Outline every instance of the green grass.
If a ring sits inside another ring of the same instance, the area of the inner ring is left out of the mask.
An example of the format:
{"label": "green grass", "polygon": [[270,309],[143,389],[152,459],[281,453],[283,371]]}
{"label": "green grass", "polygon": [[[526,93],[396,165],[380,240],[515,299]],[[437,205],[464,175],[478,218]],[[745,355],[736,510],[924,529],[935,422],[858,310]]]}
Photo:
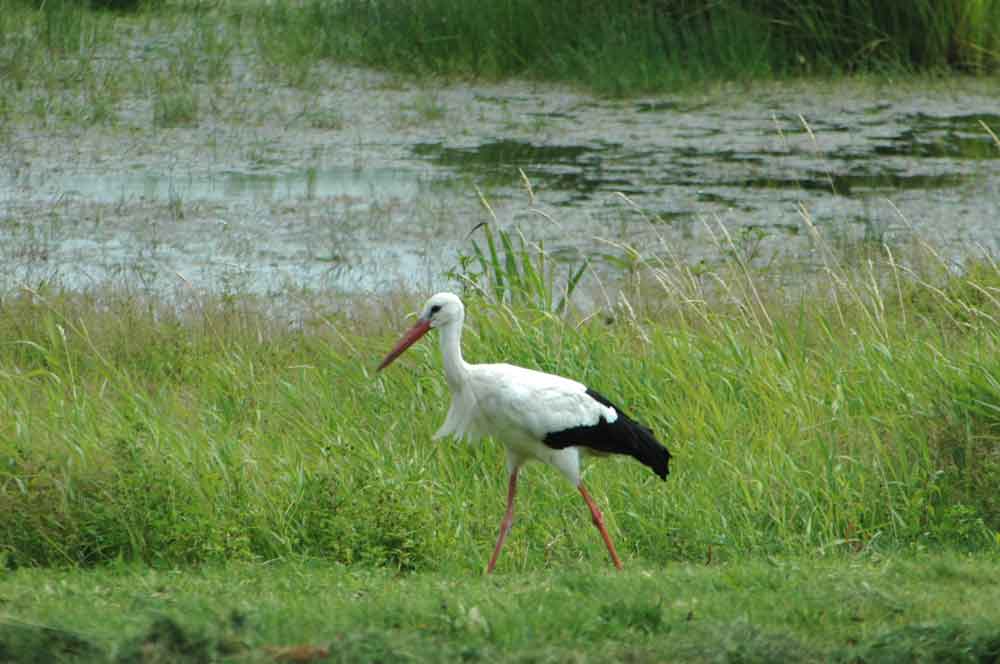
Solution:
{"label": "green grass", "polygon": [[154,101],[154,113],[153,126],[163,128],[184,127],[197,126],[198,120],[198,97],[192,89],[183,90],[177,90],[166,88],[158,91]]}
{"label": "green grass", "polygon": [[951,3],[855,0],[836,2],[761,2],[750,0],[664,2],[621,0],[600,3],[560,0],[540,3],[524,0],[478,5],[456,0],[420,0],[403,5],[355,0],[335,3],[309,0],[300,8],[271,4],[259,17],[271,29],[260,36],[263,49],[274,58],[291,62],[330,57],[421,75],[498,78],[517,76],[577,83],[604,93],[617,94],[674,90],[680,85],[707,80],[730,79],[742,80],[790,76],[952,70],[981,73],[995,70],[1000,58],[1000,0],[971,0]]}
{"label": "green grass", "polygon": [[234,662],[282,661],[295,648],[311,648],[317,660],[320,647],[329,654],[322,661],[467,661],[920,662],[994,662],[1000,655],[1000,569],[995,558],[924,555],[882,559],[877,557],[763,560],[716,565],[676,564],[636,568],[620,573],[594,570],[588,565],[489,578],[472,574],[394,574],[307,561],[208,566],[195,570],[157,570],[120,565],[93,571],[22,570],[0,576],[0,652],[19,661]]}
{"label": "green grass", "polygon": [[[10,121],[44,127],[57,126],[119,125],[122,108],[130,115],[136,105],[150,104],[150,122],[142,122],[142,126],[172,127],[197,125],[199,112],[199,96],[218,96],[217,84],[232,81],[230,63],[236,50],[242,46],[242,26],[231,21],[226,13],[206,7],[184,6],[148,1],[134,12],[110,11],[72,0],[55,0],[38,3],[15,0],[0,0],[0,94],[8,99],[4,113]],[[104,4],[113,5],[120,0],[109,0]]]}
{"label": "green grass", "polygon": [[[503,455],[496,444],[431,443],[449,402],[435,343],[423,343],[381,375],[372,370],[406,323],[401,314],[416,303],[379,308],[358,304],[339,314],[316,314],[291,327],[237,295],[199,297],[169,308],[131,296],[103,293],[81,296],[25,292],[0,303],[0,554],[12,565],[93,565],[121,559],[164,565],[308,555],[351,564],[418,570],[477,570],[494,536],[504,497]],[[1000,272],[994,263],[972,263],[957,277],[921,255],[870,254],[858,269],[844,269],[831,258],[815,290],[780,288],[735,253],[718,269],[668,263],[632,250],[633,274],[619,304],[588,318],[518,302],[490,284],[504,268],[484,257],[467,298],[471,320],[464,344],[470,361],[505,360],[578,378],[619,401],[661,435],[676,456],[675,472],[665,484],[628,459],[594,462],[586,480],[605,511],[626,564],[658,565],[713,556],[725,560],[764,554],[827,555],[856,550],[892,551],[928,547],[994,552],[1000,544],[1000,490]],[[525,475],[518,527],[500,564],[503,570],[528,570],[580,560],[603,565],[605,553],[586,520],[584,506],[556,473],[539,465]]]}
{"label": "green grass", "polygon": [[[46,107],[45,122],[63,118],[73,124],[116,124],[118,108],[130,109],[136,99],[157,105],[156,120],[171,127],[196,122],[195,99],[217,99],[226,84],[234,83],[233,67],[254,73],[263,85],[276,79],[302,87],[322,86],[314,65],[323,60],[363,64],[421,76],[492,79],[518,77],[575,84],[608,95],[672,92],[708,81],[863,74],[877,76],[951,72],[990,74],[1000,61],[1000,0],[967,0],[960,2],[843,0],[839,2],[760,2],[749,0],[663,2],[622,0],[600,3],[559,0],[541,3],[519,0],[481,5],[455,0],[420,0],[399,5],[363,0],[306,0],[302,3],[227,3],[96,0],[92,2],[0,0],[0,93],[14,100],[4,114],[16,119]],[[413,109],[418,120],[442,120],[444,110],[431,94]],[[103,10],[100,6],[138,5],[128,12]]]}
{"label": "green grass", "polygon": [[[435,660],[996,661],[1000,502],[1000,270],[989,260],[948,267],[924,248],[887,253],[877,240],[851,247],[849,264],[821,248],[819,277],[799,264],[754,268],[739,238],[722,240],[723,265],[690,265],[624,246],[616,260],[624,285],[595,310],[577,311],[573,299],[602,293],[585,265],[565,271],[523,237],[486,228],[454,273],[470,308],[465,352],[471,361],[506,360],[575,377],[612,396],[658,432],[675,454],[674,472],[665,484],[629,459],[596,461],[585,475],[625,561],[626,573],[614,575],[582,503],[555,471],[534,465],[525,471],[515,527],[493,580],[480,577],[502,512],[506,479],[499,444],[431,443],[449,399],[434,343],[421,344],[381,375],[372,372],[420,300],[405,295],[287,320],[247,295],[187,296],[166,303],[108,289],[76,295],[51,288],[0,295],[0,660],[271,661],[297,643],[325,646],[334,660]],[[675,81],[937,68],[987,72],[996,65],[996,2],[952,4],[982,15],[924,16],[932,5],[839,4],[858,30],[807,4],[771,4],[785,14],[738,12],[730,2],[679,15],[666,34],[641,2],[635,14],[580,13],[561,3],[483,5],[423,2],[382,17],[359,3],[247,6],[149,5],[132,14],[91,10],[78,2],[0,0],[0,117],[5,125],[115,125],[137,101],[156,127],[195,126],[217,111],[215,85],[231,80],[234,53],[248,58],[252,68],[305,86],[318,59],[337,58],[423,74],[568,80],[613,93],[671,89]],[[404,110],[424,123],[448,120],[438,97],[429,93]],[[314,115],[310,127],[343,129],[341,117]],[[457,11],[443,33],[432,11]],[[149,35],[183,35],[187,49]]]}
{"label": "green grass", "polygon": [[[511,232],[500,229],[495,232],[489,222],[475,227],[474,232],[482,228],[483,244],[475,239],[471,241],[472,253],[460,256],[458,264],[450,273],[451,277],[472,292],[492,298],[492,302],[527,306],[545,312],[564,313],[589,264],[585,259],[571,268],[563,279],[557,264],[546,254],[543,243],[535,244],[527,240],[521,231]],[[496,218],[486,198],[479,192],[480,199],[495,223]]]}

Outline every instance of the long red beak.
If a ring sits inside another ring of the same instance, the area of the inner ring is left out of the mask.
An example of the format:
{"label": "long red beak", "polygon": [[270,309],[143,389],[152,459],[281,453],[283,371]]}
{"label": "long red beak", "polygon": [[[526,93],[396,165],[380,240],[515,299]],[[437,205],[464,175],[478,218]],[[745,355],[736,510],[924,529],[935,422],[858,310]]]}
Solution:
{"label": "long red beak", "polygon": [[430,321],[420,319],[412,328],[406,332],[396,345],[385,358],[378,367],[377,371],[381,370],[390,364],[408,348],[431,329]]}

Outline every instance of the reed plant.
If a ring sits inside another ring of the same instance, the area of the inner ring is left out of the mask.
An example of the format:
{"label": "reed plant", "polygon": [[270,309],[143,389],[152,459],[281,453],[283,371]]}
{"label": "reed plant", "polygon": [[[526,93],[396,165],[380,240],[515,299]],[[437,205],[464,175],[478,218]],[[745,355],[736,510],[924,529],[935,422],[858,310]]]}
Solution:
{"label": "reed plant", "polygon": [[[239,52],[267,74],[302,87],[314,84],[314,64],[325,59],[375,66],[409,74],[488,79],[519,77],[576,84],[604,94],[623,95],[668,91],[710,80],[749,80],[804,76],[836,76],[848,74],[994,73],[1000,60],[1000,0],[964,0],[960,2],[844,0],[837,2],[806,2],[617,0],[602,3],[561,0],[541,3],[524,0],[476,5],[456,0],[416,0],[402,5],[362,0],[305,0],[301,3],[166,3],[155,0],[45,0],[0,0],[0,91],[9,96],[30,88],[54,98],[76,87],[149,97],[163,61],[177,60],[178,67],[168,63],[169,74],[187,87],[194,82],[220,83],[231,78],[231,57]],[[190,47],[179,50],[147,37],[171,33]],[[151,57],[136,61],[129,57],[133,42],[145,45]],[[441,110],[431,103],[424,111],[437,116]],[[115,116],[102,112],[96,122]]]}
{"label": "reed plant", "polygon": [[[490,215],[493,223],[485,222],[477,225],[469,235],[471,239],[471,252],[459,254],[456,266],[448,275],[460,284],[463,289],[490,300],[495,304],[525,306],[547,312],[564,313],[590,262],[583,260],[568,267],[564,275],[560,265],[549,257],[542,242],[530,242],[520,229],[507,230],[501,227],[490,203],[480,190],[480,201]],[[522,170],[521,175],[529,193],[533,197],[530,183]],[[482,243],[473,237],[481,229]]]}
{"label": "reed plant", "polygon": [[271,29],[260,36],[263,49],[287,59],[331,57],[418,74],[499,78],[515,76],[574,82],[605,93],[618,94],[674,89],[681,84],[708,79],[744,79],[806,75],[957,70],[980,73],[995,71],[1000,59],[1000,3],[996,0],[966,0],[961,2],[844,0],[837,2],[764,2],[748,0],[665,2],[661,0],[618,0],[600,3],[563,0],[542,3],[520,0],[480,6],[454,0],[420,0],[402,5],[361,0],[328,3],[323,0],[308,0],[301,9],[271,4],[261,11],[260,22]]}

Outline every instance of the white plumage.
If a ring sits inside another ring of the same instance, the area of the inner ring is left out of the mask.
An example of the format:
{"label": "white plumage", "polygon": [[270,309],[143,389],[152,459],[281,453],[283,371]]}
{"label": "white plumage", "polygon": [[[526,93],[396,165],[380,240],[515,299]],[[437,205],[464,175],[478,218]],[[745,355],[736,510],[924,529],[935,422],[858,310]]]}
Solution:
{"label": "white plumage", "polygon": [[496,437],[505,445],[509,478],[508,506],[494,552],[487,569],[491,573],[513,520],[513,510],[518,470],[526,461],[535,460],[554,466],[581,492],[617,568],[622,566],[604,526],[600,512],[581,483],[580,474],[581,453],[602,455],[615,453],[632,455],[665,479],[668,471],[669,454],[648,429],[619,412],[611,403],[579,382],[558,376],[507,364],[468,364],[463,360],[460,343],[465,310],[459,298],[452,293],[439,293],[428,300],[418,321],[405,335],[378,367],[381,371],[431,328],[438,328],[445,376],[452,394],[452,400],[445,421],[435,435],[435,439],[448,436],[474,441],[484,436]]}
{"label": "white plumage", "polygon": [[[492,435],[503,441],[507,450],[509,471],[529,460],[538,460],[555,466],[576,486],[580,480],[580,449],[576,447],[555,450],[541,443],[548,433],[580,426],[595,426],[603,417],[609,424],[617,420],[617,411],[612,407],[604,406],[586,394],[586,387],[581,383],[558,376],[506,364],[465,365],[466,377],[460,389],[453,393],[451,406],[444,424],[435,435],[435,439],[450,435],[472,441],[486,435]],[[442,334],[442,345],[447,338]]]}

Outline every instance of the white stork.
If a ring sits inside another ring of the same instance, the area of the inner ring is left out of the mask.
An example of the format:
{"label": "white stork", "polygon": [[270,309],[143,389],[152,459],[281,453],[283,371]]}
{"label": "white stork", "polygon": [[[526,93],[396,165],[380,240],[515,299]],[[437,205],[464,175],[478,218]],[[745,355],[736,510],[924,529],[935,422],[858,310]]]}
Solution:
{"label": "white stork", "polygon": [[588,507],[616,568],[621,569],[621,562],[603,522],[602,514],[581,482],[581,455],[626,454],[649,466],[662,480],[667,478],[671,455],[648,428],[636,422],[601,395],[578,382],[558,376],[506,364],[468,364],[463,359],[460,345],[465,307],[455,294],[437,293],[427,301],[418,320],[379,365],[378,371],[387,366],[432,328],[438,328],[445,375],[452,394],[452,402],[443,426],[435,433],[435,439],[448,435],[474,440],[482,436],[493,436],[505,445],[509,478],[507,508],[486,573],[492,572],[512,524],[518,471],[526,461],[537,460],[555,467],[578,489]]}

